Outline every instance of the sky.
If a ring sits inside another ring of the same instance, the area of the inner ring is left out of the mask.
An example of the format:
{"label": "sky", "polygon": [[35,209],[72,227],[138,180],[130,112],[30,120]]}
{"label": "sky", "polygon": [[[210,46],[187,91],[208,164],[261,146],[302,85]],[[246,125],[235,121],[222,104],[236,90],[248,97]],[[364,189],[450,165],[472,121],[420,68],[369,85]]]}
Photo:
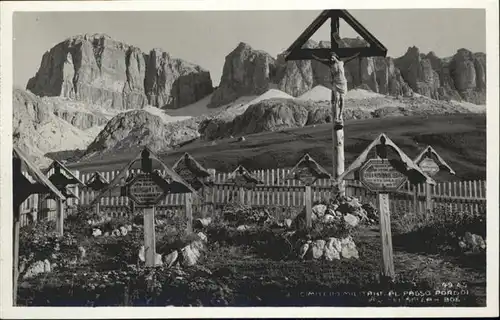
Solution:
{"label": "sky", "polygon": [[[318,15],[320,10],[291,11],[183,11],[87,12],[15,12],[13,16],[13,58],[14,86],[25,88],[29,78],[35,75],[43,54],[58,43],[74,35],[88,33],[105,33],[113,38],[135,46],[148,53],[152,48],[160,48],[176,57],[199,65],[209,70],[214,86],[219,84],[226,55],[232,51],[240,42],[244,42],[256,49],[265,51],[275,56],[286,49]],[[388,55],[394,57],[402,56],[410,46],[417,46],[423,54],[433,50],[439,57],[452,56],[459,48],[466,48],[474,52],[486,52],[485,9],[374,9],[348,11],[388,48]],[[313,40],[329,40],[329,22],[312,36]],[[341,20],[340,33],[342,37],[357,37],[356,32]]]}

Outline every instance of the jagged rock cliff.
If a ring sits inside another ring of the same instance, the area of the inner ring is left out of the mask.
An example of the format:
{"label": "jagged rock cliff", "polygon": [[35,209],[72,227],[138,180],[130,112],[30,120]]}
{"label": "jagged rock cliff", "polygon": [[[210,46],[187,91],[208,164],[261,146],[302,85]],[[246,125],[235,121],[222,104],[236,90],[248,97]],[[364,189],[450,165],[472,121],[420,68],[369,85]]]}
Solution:
{"label": "jagged rock cliff", "polygon": [[144,54],[140,49],[115,40],[106,35],[100,34],[74,36],[60,43],[44,54],[40,67],[35,76],[28,81],[27,89],[39,96],[62,96],[88,103],[97,104],[118,109],[129,109],[140,108],[149,103],[155,106],[180,107],[201,99],[212,91],[212,84],[209,73],[201,68],[178,59],[173,59],[167,54],[157,49],[151,51],[149,55]]}
{"label": "jagged rock cliff", "polygon": [[213,93],[209,107],[217,107],[231,102],[244,95],[260,95],[269,89],[276,72],[276,64],[275,59],[265,52],[252,49],[248,44],[241,42],[233,51],[226,56],[220,83],[219,87]]}
{"label": "jagged rock cliff", "polygon": [[[451,58],[439,58],[432,52],[426,55],[420,53],[418,48],[410,47],[404,56],[396,59],[389,57],[371,57],[352,60],[346,64],[345,71],[349,89],[360,87],[367,88],[377,93],[395,96],[410,96],[415,92],[434,99],[447,100],[463,100],[484,105],[486,88],[485,69],[485,55],[481,53],[474,54],[462,48]],[[293,96],[298,96],[318,85],[331,87],[329,67],[315,60],[285,61],[284,54],[279,54],[276,61],[264,52],[252,49],[248,44],[241,43],[226,58],[221,79],[221,84],[212,97],[211,106],[215,107],[236,100],[239,96],[260,94],[273,86]],[[368,45],[363,39],[346,39],[340,41],[340,47],[360,47]],[[325,41],[317,42],[310,40],[303,47],[308,48],[329,48],[331,43]]]}
{"label": "jagged rock cliff", "polygon": [[144,82],[149,104],[156,106],[165,106],[169,108],[177,108],[188,105],[197,101],[209,94],[213,91],[211,78],[209,72],[196,65],[188,63],[180,59],[174,59],[169,54],[158,49],[153,49],[146,58],[147,64],[146,70],[147,70]]}

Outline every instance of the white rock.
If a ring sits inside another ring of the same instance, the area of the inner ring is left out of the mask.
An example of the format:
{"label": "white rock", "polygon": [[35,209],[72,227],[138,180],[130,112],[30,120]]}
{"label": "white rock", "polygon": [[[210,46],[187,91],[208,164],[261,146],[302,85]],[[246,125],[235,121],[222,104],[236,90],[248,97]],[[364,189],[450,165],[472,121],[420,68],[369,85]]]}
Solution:
{"label": "white rock", "polygon": [[33,277],[41,273],[45,272],[45,265],[44,261],[36,261],[34,264],[29,267],[27,271],[23,277],[23,279],[28,279]]}
{"label": "white rock", "polygon": [[249,229],[249,227],[245,225],[241,225],[237,227],[237,230],[240,231],[244,231]]}
{"label": "white rock", "polygon": [[340,245],[340,241],[338,241],[338,239],[334,238],[330,238],[325,247],[324,252],[324,256],[327,261],[339,260],[340,258],[340,250],[337,250],[336,244],[334,244],[334,240],[337,240],[338,242],[339,246]]}
{"label": "white rock", "polygon": [[325,213],[327,208],[326,205],[320,204],[316,205],[312,208],[312,213],[316,215],[319,218],[323,217]]}
{"label": "white rock", "polygon": [[330,223],[334,221],[335,221],[335,217],[334,216],[329,214],[325,214],[323,218],[323,222],[326,223]]}
{"label": "white rock", "polygon": [[44,272],[51,272],[51,264],[49,260],[47,259],[45,259],[44,262]]}
{"label": "white rock", "polygon": [[306,243],[302,245],[299,251],[299,257],[300,259],[304,259],[304,258],[309,250],[310,245],[308,244],[310,243]]}
{"label": "white rock", "polygon": [[347,238],[347,240],[342,239],[342,248],[341,253],[343,258],[348,259],[354,258],[357,259],[359,258],[359,254],[356,247],[355,242],[350,239]]}
{"label": "white rock", "polygon": [[207,217],[209,218],[200,218],[195,220],[193,224],[194,226],[198,228],[202,228],[206,227],[210,224],[212,220],[211,217]]}
{"label": "white rock", "polygon": [[192,243],[190,246],[190,248],[196,260],[196,261],[200,258],[201,254],[201,253],[198,246],[197,246]]}
{"label": "white rock", "polygon": [[459,241],[458,246],[459,244],[459,247],[463,250],[465,250],[467,247],[466,243],[463,241]]}
{"label": "white rock", "polygon": [[342,247],[342,241],[340,239],[333,237],[332,237],[328,239],[328,244],[329,246],[331,242],[331,246],[333,246],[333,248],[339,252],[341,251]]}
{"label": "white rock", "polygon": [[144,245],[139,249],[138,256],[139,260],[143,262],[145,262],[145,249]]}
{"label": "white rock", "polygon": [[191,266],[196,264],[197,260],[197,258],[191,247],[189,245],[181,249],[181,253],[183,257],[183,264],[186,266]]}
{"label": "white rock", "polygon": [[201,241],[193,241],[191,244],[192,249],[195,249],[199,251],[204,251],[205,247],[203,242]]}
{"label": "white rock", "polygon": [[128,230],[125,226],[121,226],[120,228],[120,232],[122,236],[126,236],[128,232]]}
{"label": "white rock", "polygon": [[168,267],[170,268],[177,260],[178,258],[178,250],[174,251],[164,257],[164,264]]}
{"label": "white rock", "polygon": [[207,242],[208,240],[206,235],[202,232],[198,232],[197,234],[200,239],[204,242]]}
{"label": "white rock", "polygon": [[344,220],[349,226],[354,228],[355,227],[359,224],[359,218],[351,214],[347,214],[344,216]]}
{"label": "white rock", "polygon": [[92,235],[95,237],[97,237],[102,235],[102,231],[99,229],[93,229],[93,231]]}
{"label": "white rock", "polygon": [[78,250],[80,253],[80,259],[84,259],[86,256],[86,251],[84,247],[80,246],[79,245]]}
{"label": "white rock", "polygon": [[320,259],[323,255],[324,250],[325,246],[325,240],[317,240],[313,243],[312,248],[312,255],[313,259]]}

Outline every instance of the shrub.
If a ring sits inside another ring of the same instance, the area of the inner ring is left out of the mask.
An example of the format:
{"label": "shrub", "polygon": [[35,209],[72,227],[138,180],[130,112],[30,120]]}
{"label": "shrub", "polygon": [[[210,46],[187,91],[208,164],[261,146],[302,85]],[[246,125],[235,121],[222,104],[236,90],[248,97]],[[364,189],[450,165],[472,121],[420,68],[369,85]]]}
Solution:
{"label": "shrub", "polygon": [[45,276],[39,276],[32,281],[29,286],[22,286],[19,291],[18,302],[23,305],[36,306],[85,306],[156,305],[160,306],[171,305],[181,306],[198,305],[227,305],[232,293],[228,287],[214,279],[207,277],[213,273],[205,267],[194,266],[183,270],[174,268],[168,269],[162,267],[148,268],[129,265],[121,270],[80,272],[67,272]]}
{"label": "shrub", "polygon": [[414,251],[438,252],[442,251],[453,252],[459,250],[458,246],[459,238],[463,237],[466,232],[477,234],[485,238],[486,236],[486,218],[485,214],[470,212],[454,211],[444,207],[438,207],[431,212],[427,218],[425,215],[410,213],[396,215],[392,221],[394,233],[394,244],[403,246]]}
{"label": "shrub", "polygon": [[259,224],[257,225],[271,224],[274,220],[272,216],[269,211],[265,208],[253,208],[250,206],[239,204],[229,204],[223,208],[223,214],[224,220],[231,224],[238,225],[245,225]]}
{"label": "shrub", "polygon": [[78,240],[71,234],[67,232],[61,238],[55,231],[55,222],[51,221],[45,221],[26,226],[20,229],[19,244],[19,264],[21,267],[20,277],[22,277],[28,269],[30,265],[37,261],[42,261],[46,259],[53,263],[57,263],[58,267],[63,268],[69,265],[75,258],[79,256],[78,245]]}

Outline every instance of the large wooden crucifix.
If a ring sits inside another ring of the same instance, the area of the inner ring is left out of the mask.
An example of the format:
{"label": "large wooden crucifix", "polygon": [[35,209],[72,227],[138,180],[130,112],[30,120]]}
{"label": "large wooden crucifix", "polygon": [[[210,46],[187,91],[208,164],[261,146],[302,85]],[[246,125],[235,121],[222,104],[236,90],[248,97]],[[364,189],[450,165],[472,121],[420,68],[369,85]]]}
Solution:
{"label": "large wooden crucifix", "polygon": [[[343,120],[344,100],[344,96],[347,91],[347,83],[343,67],[345,63],[356,57],[386,56],[388,50],[346,10],[324,10],[306,29],[286,51],[286,61],[295,60],[316,60],[329,66],[331,75],[332,85],[332,90],[331,101],[333,122],[332,120],[333,168],[332,180],[337,181],[338,177],[344,172],[344,124]],[[368,46],[362,47],[340,47],[339,25],[340,17],[347,23],[367,42]],[[329,18],[330,20],[330,48],[317,48],[311,49],[302,47],[306,42]],[[333,184],[338,187],[338,191],[341,195],[345,195],[345,184],[341,181],[337,184]]]}

